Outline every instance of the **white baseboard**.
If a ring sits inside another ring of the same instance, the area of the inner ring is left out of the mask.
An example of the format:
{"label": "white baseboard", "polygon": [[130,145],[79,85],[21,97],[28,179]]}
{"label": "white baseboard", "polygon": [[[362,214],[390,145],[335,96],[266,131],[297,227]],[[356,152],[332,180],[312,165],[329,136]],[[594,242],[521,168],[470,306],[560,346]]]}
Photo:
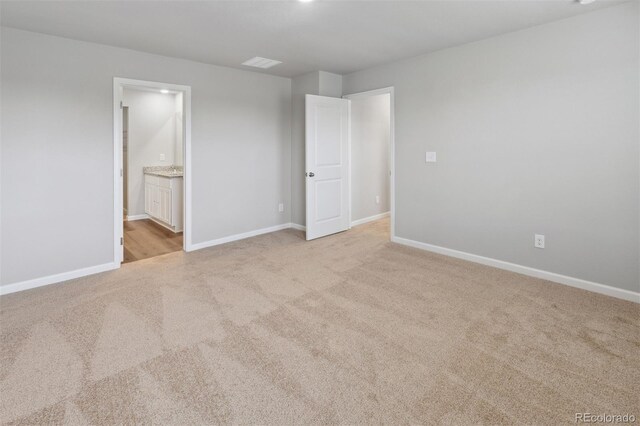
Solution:
{"label": "white baseboard", "polygon": [[[392,236],[391,240],[396,243],[481,264],[578,288],[634,302],[640,304],[640,293],[622,289],[606,285],[512,263],[433,245],[399,237]],[[118,263],[111,262],[104,264],[11,284],[0,286],[0,296],[20,291],[31,289],[120,268]],[[190,251],[197,250],[269,233],[291,228],[304,231],[307,227],[294,223],[287,223],[260,229],[191,245]],[[376,220],[379,216],[375,219],[365,218],[369,221]]]}
{"label": "white baseboard", "polygon": [[76,270],[29,280],[6,285],[0,286],[0,295],[4,295],[20,291],[31,289],[61,282],[90,275],[115,269],[117,269],[120,265],[112,262],[104,264]]}
{"label": "white baseboard", "polygon": [[[81,269],[43,277],[21,282],[0,286],[0,295],[3,295],[57,283],[119,268],[120,264],[113,262],[109,263]],[[234,235],[192,245],[188,251],[192,251],[226,243],[264,234],[291,228],[294,226],[290,223],[283,224]]]}
{"label": "white baseboard", "polygon": [[199,243],[192,244],[189,251],[193,251],[226,243],[240,240],[264,234],[278,231],[291,228],[293,224],[289,223],[284,223],[286,224],[282,224],[270,227],[233,235]]}
{"label": "white baseboard", "polygon": [[351,222],[351,227],[360,225],[377,220],[390,216],[390,212],[386,212],[384,213],[383,213],[364,218],[356,220]]}
{"label": "white baseboard", "polygon": [[183,232],[183,229],[179,228],[175,229],[173,228],[169,225],[153,217],[149,216],[148,218],[155,223],[160,226],[174,233],[178,233]]}
{"label": "white baseboard", "polygon": [[294,229],[302,231],[306,231],[306,226],[294,223],[289,224],[291,225],[290,227]]}
{"label": "white baseboard", "polygon": [[546,280],[621,299],[637,303],[640,303],[640,293],[622,289],[573,277],[563,275],[508,262],[451,249],[399,237],[391,237],[392,242],[436,253],[461,259],[529,276]]}
{"label": "white baseboard", "polygon": [[141,214],[137,215],[127,215],[126,218],[127,221],[133,221],[147,219],[151,218],[148,216],[150,215],[145,214]]}

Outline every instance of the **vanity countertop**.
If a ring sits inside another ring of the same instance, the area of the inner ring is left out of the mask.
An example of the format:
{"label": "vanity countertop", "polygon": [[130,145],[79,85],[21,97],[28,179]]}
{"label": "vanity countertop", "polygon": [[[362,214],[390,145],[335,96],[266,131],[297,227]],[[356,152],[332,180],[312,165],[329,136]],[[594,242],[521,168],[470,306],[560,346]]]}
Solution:
{"label": "vanity countertop", "polygon": [[143,173],[145,174],[158,176],[172,178],[183,177],[183,166],[171,166],[155,166],[143,167]]}

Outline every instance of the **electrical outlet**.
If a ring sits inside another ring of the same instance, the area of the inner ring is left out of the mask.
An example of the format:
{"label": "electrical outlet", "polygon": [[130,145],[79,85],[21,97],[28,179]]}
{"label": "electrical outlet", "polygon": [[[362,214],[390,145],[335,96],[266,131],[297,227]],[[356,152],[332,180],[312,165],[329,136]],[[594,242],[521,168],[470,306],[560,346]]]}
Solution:
{"label": "electrical outlet", "polygon": [[542,249],[546,248],[545,247],[545,236],[540,234],[535,234],[534,239],[534,247]]}
{"label": "electrical outlet", "polygon": [[282,203],[281,202],[278,206],[278,211],[280,212],[284,212],[284,204]]}
{"label": "electrical outlet", "polygon": [[426,152],[426,156],[425,159],[427,163],[432,162],[436,162],[437,160],[436,152]]}
{"label": "electrical outlet", "polygon": [[165,154],[160,154],[159,159],[160,157],[160,161],[165,161]]}
{"label": "electrical outlet", "polygon": [[380,196],[378,195],[376,195],[375,200],[376,204],[379,204],[380,202]]}

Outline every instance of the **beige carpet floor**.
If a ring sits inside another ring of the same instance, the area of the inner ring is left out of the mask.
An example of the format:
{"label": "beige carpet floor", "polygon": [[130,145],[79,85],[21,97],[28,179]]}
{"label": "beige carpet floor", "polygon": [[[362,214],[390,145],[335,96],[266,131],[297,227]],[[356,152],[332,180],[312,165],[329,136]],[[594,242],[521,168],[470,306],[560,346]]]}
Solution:
{"label": "beige carpet floor", "polygon": [[1,297],[0,411],[2,423],[31,424],[310,424],[544,424],[573,423],[576,412],[640,415],[640,309],[636,304],[402,246],[388,242],[388,221],[382,221],[308,243],[299,231],[287,230],[188,254],[178,252],[125,265],[119,270]]}

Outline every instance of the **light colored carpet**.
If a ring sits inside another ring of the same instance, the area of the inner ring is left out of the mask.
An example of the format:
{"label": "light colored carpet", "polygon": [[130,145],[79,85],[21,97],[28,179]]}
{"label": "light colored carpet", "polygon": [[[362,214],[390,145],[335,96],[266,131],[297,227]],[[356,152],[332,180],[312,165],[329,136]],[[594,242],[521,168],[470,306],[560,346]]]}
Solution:
{"label": "light colored carpet", "polygon": [[119,270],[0,298],[1,343],[0,388],[2,422],[22,424],[62,423],[73,424],[209,424],[214,423],[259,424],[357,423],[526,424],[573,423],[575,412],[640,414],[640,315],[639,305],[515,274],[388,243],[387,220],[307,243],[299,231],[287,230],[189,254],[175,253],[125,265]]}

